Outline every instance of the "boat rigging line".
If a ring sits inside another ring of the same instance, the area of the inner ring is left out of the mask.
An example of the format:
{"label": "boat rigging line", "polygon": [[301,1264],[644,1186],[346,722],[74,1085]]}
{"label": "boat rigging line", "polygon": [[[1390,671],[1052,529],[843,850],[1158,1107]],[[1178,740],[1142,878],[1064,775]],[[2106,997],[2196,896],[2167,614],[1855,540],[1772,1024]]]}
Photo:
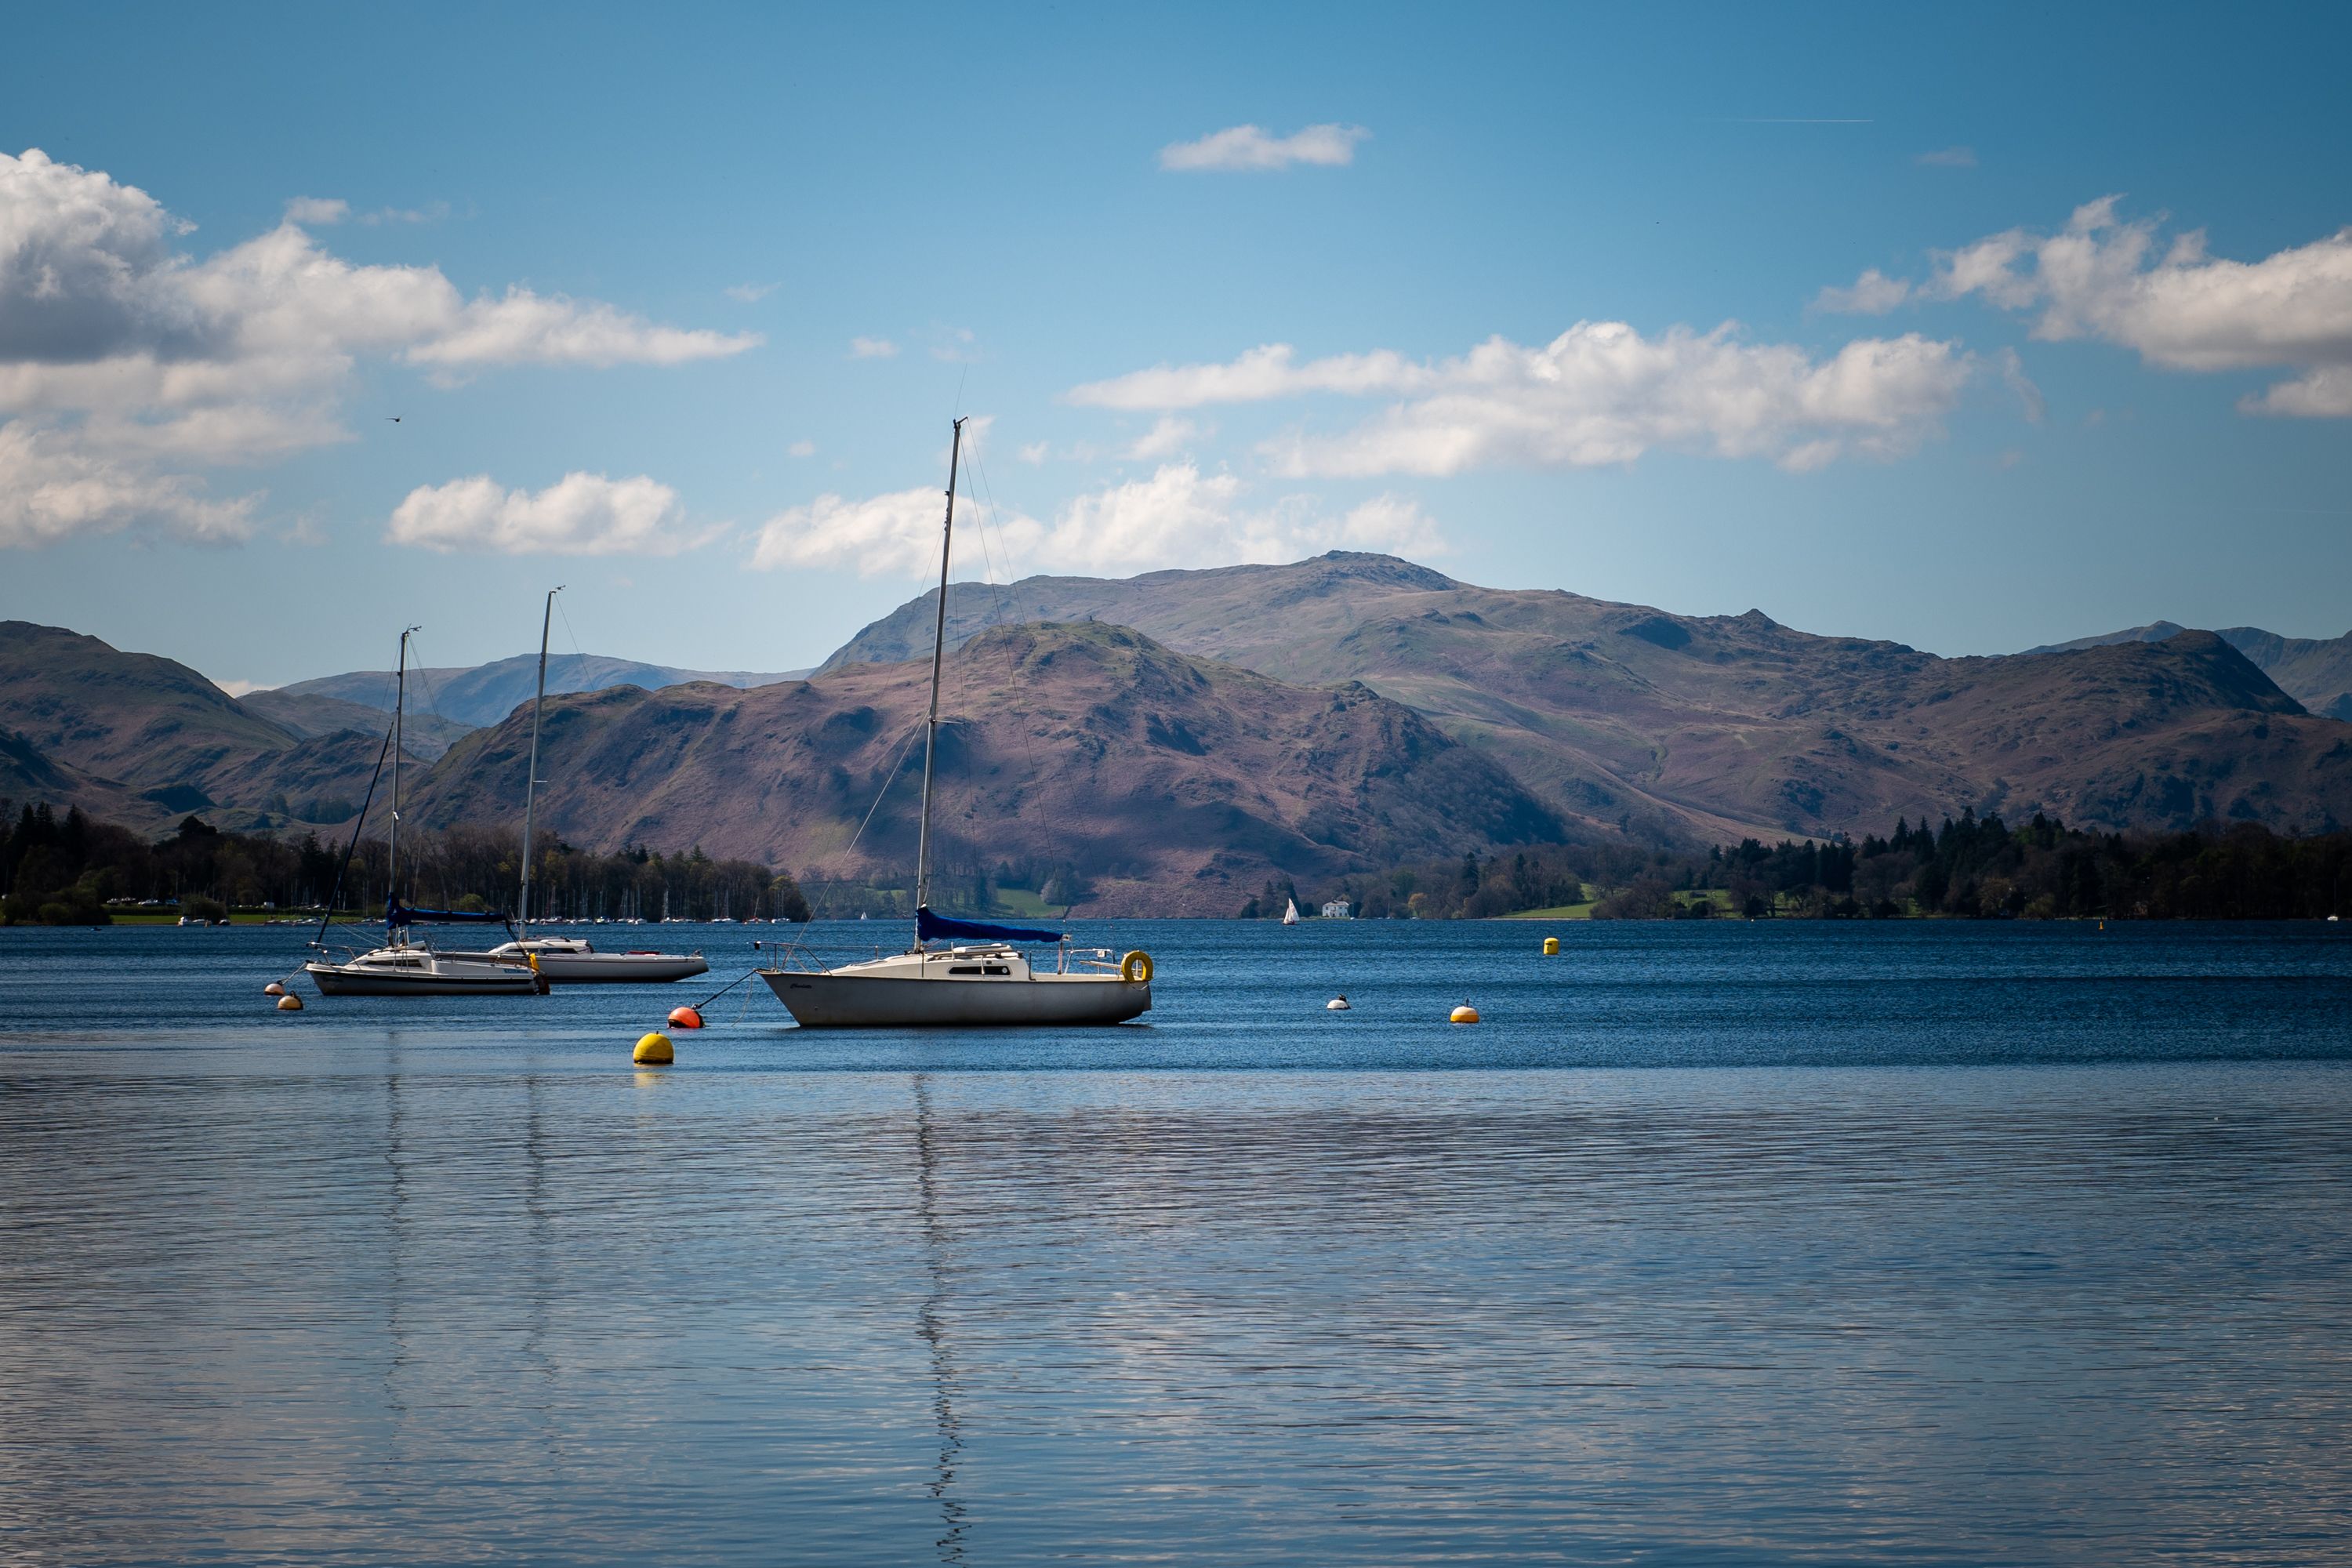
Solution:
{"label": "boat rigging line", "polygon": [[[376,789],[383,773],[386,758],[391,749],[397,720],[387,727],[371,782],[354,823],[353,830],[324,906],[319,932],[309,945],[322,952],[326,952],[323,937],[331,920],[349,866],[355,851]],[[299,973],[301,967],[299,963],[287,978]]]}

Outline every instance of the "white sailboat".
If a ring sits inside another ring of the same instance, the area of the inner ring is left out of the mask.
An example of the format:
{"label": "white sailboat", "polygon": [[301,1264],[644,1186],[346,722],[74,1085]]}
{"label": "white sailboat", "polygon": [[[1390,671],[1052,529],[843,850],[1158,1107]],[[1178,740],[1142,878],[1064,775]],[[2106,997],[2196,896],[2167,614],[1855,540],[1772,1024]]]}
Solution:
{"label": "white sailboat", "polygon": [[483,953],[452,954],[457,957],[535,963],[538,973],[550,981],[563,983],[667,983],[707,973],[709,966],[699,952],[686,954],[643,950],[600,952],[585,938],[530,936],[535,793],[552,606],[561,587],[548,591],[543,609],[541,639],[527,776],[520,896],[515,938]]}
{"label": "white sailboat", "polygon": [[[917,938],[909,952],[835,967],[796,970],[783,964],[760,973],[803,1027],[838,1026],[1108,1025],[1135,1017],[1150,1008],[1152,969],[1148,954],[1133,951],[1117,963],[1073,954],[1063,932],[950,919],[934,914],[928,906],[928,859],[949,569],[962,423],[954,421],[927,729],[916,883]],[[1015,943],[1056,943],[1055,966],[1040,970]]]}
{"label": "white sailboat", "polygon": [[[388,838],[392,889],[386,906],[387,944],[338,963],[322,957],[303,965],[322,995],[530,994],[544,993],[546,984],[526,962],[499,960],[484,955],[443,953],[409,941],[410,921],[415,915],[455,920],[495,920],[499,917],[409,910],[397,896],[398,855],[406,647],[415,626],[401,633],[393,726],[385,742],[391,753],[393,785]],[[364,806],[352,832],[355,846],[365,817]],[[323,942],[315,939],[311,945],[325,953]]]}
{"label": "white sailboat", "polygon": [[1286,898],[1286,910],[1281,918],[1280,923],[1285,926],[1294,926],[1299,923],[1300,917],[1294,899]]}

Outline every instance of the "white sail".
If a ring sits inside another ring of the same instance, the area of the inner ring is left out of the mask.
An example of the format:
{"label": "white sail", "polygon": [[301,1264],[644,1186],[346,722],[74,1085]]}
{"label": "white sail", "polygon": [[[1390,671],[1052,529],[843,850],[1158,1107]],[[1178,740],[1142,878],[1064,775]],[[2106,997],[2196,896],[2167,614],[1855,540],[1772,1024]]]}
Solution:
{"label": "white sail", "polygon": [[1282,917],[1281,923],[1286,926],[1295,925],[1299,922],[1299,914],[1294,899],[1286,899],[1285,911]]}

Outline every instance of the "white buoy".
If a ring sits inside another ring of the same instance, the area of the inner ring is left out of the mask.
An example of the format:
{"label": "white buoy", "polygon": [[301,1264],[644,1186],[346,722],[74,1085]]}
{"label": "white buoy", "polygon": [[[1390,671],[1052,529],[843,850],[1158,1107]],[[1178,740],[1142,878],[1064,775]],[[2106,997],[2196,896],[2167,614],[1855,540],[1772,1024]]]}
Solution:
{"label": "white buoy", "polygon": [[1343,994],[1327,1003],[1327,1010],[1333,1011],[1342,1011],[1350,1010],[1350,1005]]}

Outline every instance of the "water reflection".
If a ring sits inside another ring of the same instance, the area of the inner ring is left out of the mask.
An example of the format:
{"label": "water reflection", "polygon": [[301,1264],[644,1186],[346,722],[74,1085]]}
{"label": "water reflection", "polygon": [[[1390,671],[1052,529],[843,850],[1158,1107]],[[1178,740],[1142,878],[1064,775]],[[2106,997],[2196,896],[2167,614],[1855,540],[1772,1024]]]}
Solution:
{"label": "water reflection", "polygon": [[950,1239],[941,1221],[937,1186],[939,1180],[928,1075],[919,1074],[913,1078],[918,1206],[929,1289],[919,1313],[918,1335],[925,1342],[929,1353],[940,1447],[936,1479],[928,1484],[931,1495],[940,1506],[942,1531],[937,1544],[941,1562],[961,1563],[964,1558],[965,1507],[953,1494],[957,1459],[964,1442],[955,1407],[956,1373],[944,1319],[950,1274],[948,1254]]}

